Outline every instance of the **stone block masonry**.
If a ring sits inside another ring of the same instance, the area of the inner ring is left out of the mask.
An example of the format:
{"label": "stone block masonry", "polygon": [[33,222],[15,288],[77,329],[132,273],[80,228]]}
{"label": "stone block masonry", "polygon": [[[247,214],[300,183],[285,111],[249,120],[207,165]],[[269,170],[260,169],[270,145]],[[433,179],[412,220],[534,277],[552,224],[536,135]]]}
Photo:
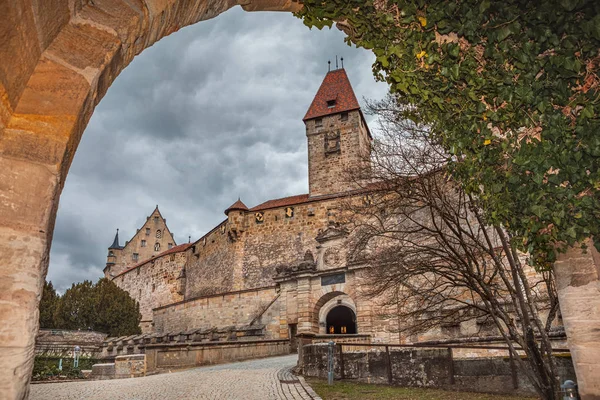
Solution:
{"label": "stone block masonry", "polygon": [[[363,350],[343,350],[343,355],[340,354],[340,346],[336,346],[334,365],[335,379],[344,379],[370,383],[389,384],[408,387],[426,387],[487,393],[499,393],[519,395],[537,395],[524,374],[517,370],[514,379],[509,357],[494,357],[470,359],[454,359],[451,351],[445,348],[389,348],[389,357],[384,347],[371,348],[367,347]],[[327,362],[328,344],[322,343],[303,346],[300,363],[304,376],[327,378]],[[567,357],[556,357],[558,374],[561,381],[568,379],[575,380],[575,373],[571,359],[568,355]]]}

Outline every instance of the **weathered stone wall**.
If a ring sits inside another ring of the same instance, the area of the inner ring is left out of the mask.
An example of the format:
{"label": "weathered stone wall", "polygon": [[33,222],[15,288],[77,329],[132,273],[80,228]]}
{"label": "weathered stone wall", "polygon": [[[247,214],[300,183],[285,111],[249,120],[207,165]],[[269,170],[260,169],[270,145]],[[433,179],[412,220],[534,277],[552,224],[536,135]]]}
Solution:
{"label": "weathered stone wall", "polygon": [[92,331],[55,330],[47,329],[41,329],[36,337],[35,352],[37,355],[68,356],[72,356],[75,346],[79,346],[82,352],[80,356],[94,357],[98,356],[101,350],[101,346],[108,334]]}
{"label": "weathered stone wall", "polygon": [[152,309],[158,307],[178,302],[183,300],[183,295],[178,291],[180,290],[178,278],[187,259],[188,255],[185,251],[166,255],[152,259],[114,278],[114,282],[121,288],[129,292],[130,296],[139,302],[142,316],[141,325],[143,333],[149,332],[153,331],[152,326],[152,322],[153,316]]}
{"label": "weathered stone wall", "polygon": [[[370,143],[365,123],[359,110],[348,112],[348,117],[345,122],[342,118],[342,114],[335,114],[316,119],[312,119],[305,122],[308,141],[309,171],[309,192],[311,197],[335,193],[339,193],[358,188],[346,179],[349,170],[360,166],[360,162],[370,152]],[[339,151],[331,151],[336,145],[338,131],[339,133]],[[319,119],[322,124],[316,124]],[[326,141],[329,149],[326,149]]]}
{"label": "weathered stone wall", "polygon": [[188,331],[194,329],[216,329],[233,326],[249,325],[252,321],[256,324],[266,326],[265,337],[270,338],[279,338],[279,322],[280,312],[279,295],[274,287],[244,291],[201,297],[154,309],[154,328],[156,332],[179,331]]}
{"label": "weathered stone wall", "polygon": [[224,222],[218,226],[194,244],[191,251],[191,254],[185,266],[186,274],[186,281],[185,298],[189,299],[201,296],[205,296],[232,291],[234,290],[233,279],[235,265],[239,260],[239,245],[230,241],[225,230],[226,223]]}
{"label": "weathered stone wall", "polygon": [[[390,384],[411,387],[430,387],[488,393],[506,393],[524,395],[536,395],[535,391],[524,374],[515,369],[516,382],[514,382],[509,357],[498,357],[467,359],[455,359],[447,349],[399,348],[389,348],[389,359],[384,347],[350,351],[345,349],[340,357],[340,347],[336,346],[334,356],[334,375],[336,379],[344,379],[372,383]],[[302,359],[299,363],[305,376],[327,378],[327,363],[328,345],[324,343],[304,346],[301,353]],[[567,379],[575,380],[574,368],[570,357],[557,357],[557,370],[561,382]]]}
{"label": "weathered stone wall", "polygon": [[290,354],[289,340],[263,340],[251,342],[208,343],[192,345],[187,344],[177,345],[165,345],[159,344],[147,346],[145,350],[146,354],[148,372],[163,369],[185,368],[189,367],[239,361],[250,359]]}

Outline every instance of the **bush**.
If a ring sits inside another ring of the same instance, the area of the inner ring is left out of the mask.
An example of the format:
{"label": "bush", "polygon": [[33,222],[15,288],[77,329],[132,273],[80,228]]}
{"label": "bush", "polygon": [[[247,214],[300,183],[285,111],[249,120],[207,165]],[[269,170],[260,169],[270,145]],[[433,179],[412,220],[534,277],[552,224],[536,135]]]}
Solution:
{"label": "bush", "polygon": [[[32,374],[33,381],[59,379],[78,379],[82,378],[81,370],[90,370],[94,364],[100,363],[99,359],[87,357],[80,357],[77,369],[73,365],[74,361],[73,358],[48,356],[36,356],[34,360],[34,366]],[[61,358],[62,358],[62,371],[59,370],[59,366]]]}

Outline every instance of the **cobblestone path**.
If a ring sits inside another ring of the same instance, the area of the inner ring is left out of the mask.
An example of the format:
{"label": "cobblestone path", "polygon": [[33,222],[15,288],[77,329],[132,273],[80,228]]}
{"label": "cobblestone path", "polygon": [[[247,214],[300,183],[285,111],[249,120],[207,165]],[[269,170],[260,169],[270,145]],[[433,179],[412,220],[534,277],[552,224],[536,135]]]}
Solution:
{"label": "cobblestone path", "polygon": [[297,400],[320,399],[306,384],[303,379],[292,375],[291,368],[296,364],[297,355],[284,356],[197,368],[178,372],[166,373],[140,378],[94,381],[39,384],[31,385],[30,400],[62,399],[67,400],[139,400],[170,399],[187,400],[212,399],[251,400],[290,399]]}

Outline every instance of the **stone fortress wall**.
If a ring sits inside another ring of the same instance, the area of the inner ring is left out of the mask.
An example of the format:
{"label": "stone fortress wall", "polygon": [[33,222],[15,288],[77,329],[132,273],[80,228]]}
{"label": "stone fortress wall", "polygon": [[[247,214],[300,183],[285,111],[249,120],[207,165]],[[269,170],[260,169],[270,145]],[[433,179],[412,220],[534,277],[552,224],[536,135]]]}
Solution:
{"label": "stone fortress wall", "polygon": [[[407,336],[398,334],[398,310],[391,306],[383,307],[379,299],[365,297],[360,289],[368,282],[368,266],[349,258],[348,251],[352,246],[352,233],[346,230],[343,212],[347,202],[364,202],[367,191],[344,177],[349,169],[370,167],[363,164],[370,151],[370,133],[344,70],[328,72],[304,119],[308,145],[309,193],[267,201],[249,209],[240,199],[225,211],[227,218],[197,241],[158,253],[113,277],[114,281],[140,303],[143,320],[142,325],[144,334],[174,336],[186,331],[189,336],[214,331],[230,332],[260,329],[264,339],[293,339],[299,333],[326,335],[331,327],[327,320],[331,310],[342,308],[350,313],[352,320],[347,320],[357,334],[368,335],[371,342],[405,343],[433,340],[455,339],[475,335],[494,335],[496,331],[473,321],[449,327],[440,327],[420,335]],[[163,220],[157,208],[129,244],[136,247],[145,236],[148,223],[152,233]],[[105,273],[110,277],[110,261],[109,257]]]}

